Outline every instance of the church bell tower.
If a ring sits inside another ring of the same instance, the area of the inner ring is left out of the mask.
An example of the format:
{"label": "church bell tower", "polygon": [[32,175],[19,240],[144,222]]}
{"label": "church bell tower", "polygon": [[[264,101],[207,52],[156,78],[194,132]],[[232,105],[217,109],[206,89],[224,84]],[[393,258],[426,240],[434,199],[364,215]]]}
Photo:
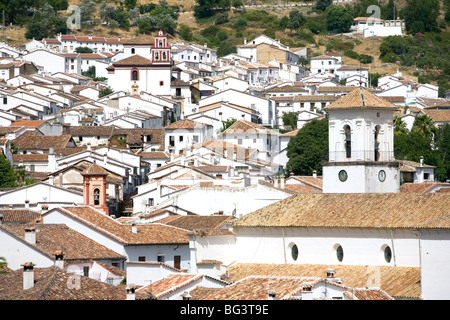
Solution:
{"label": "church bell tower", "polygon": [[81,173],[84,179],[83,190],[84,204],[94,207],[94,208],[104,212],[108,216],[109,212],[107,204],[107,183],[106,179],[108,174],[108,172],[98,165],[93,163]]}
{"label": "church bell tower", "polygon": [[355,90],[340,98],[324,109],[328,113],[329,123],[329,161],[323,165],[323,193],[390,193],[399,192],[400,180],[399,163],[395,161],[394,156],[393,139],[394,135],[393,114],[397,109],[397,107],[377,96],[362,88],[355,88]]}

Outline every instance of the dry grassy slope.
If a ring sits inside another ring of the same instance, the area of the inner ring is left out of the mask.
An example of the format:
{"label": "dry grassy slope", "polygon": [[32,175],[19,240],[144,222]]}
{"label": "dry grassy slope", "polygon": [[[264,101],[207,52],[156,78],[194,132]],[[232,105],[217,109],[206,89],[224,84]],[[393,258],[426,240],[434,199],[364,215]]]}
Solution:
{"label": "dry grassy slope", "polygon": [[[196,31],[200,30],[204,27],[197,24],[193,15],[190,11],[192,6],[197,2],[194,0],[166,0],[170,5],[181,4],[183,13],[179,15],[178,23],[188,25]],[[120,36],[124,38],[129,38],[136,35],[137,27],[131,27],[129,31],[121,30],[117,32],[113,32],[102,26],[97,26],[89,30],[83,30],[77,31],[77,35],[83,35],[92,34],[98,36],[113,37]],[[397,70],[402,71],[406,78],[411,78],[417,80],[416,77],[407,74],[411,70],[403,70],[398,66],[394,64],[389,67],[383,67],[378,58],[379,54],[379,48],[381,40],[374,40],[375,56],[375,67],[373,70],[371,65],[365,65],[370,68],[369,72],[373,73],[388,74],[396,72]],[[6,29],[7,42],[14,46],[19,46],[27,42],[24,36],[26,29],[15,26],[8,26]],[[353,50],[360,54],[372,54],[372,39],[360,39],[362,43],[356,46]],[[281,17],[289,14],[289,8],[265,8],[269,13],[278,15]],[[343,56],[343,61],[345,64],[360,65],[358,61]],[[327,36],[316,36],[316,43],[326,43],[330,37]],[[138,4],[159,3],[159,0],[138,0]],[[260,0],[255,3],[277,4],[279,0]],[[311,51],[325,52],[325,46],[319,46]],[[70,0],[69,3],[74,5],[78,4],[83,0]],[[277,37],[281,38],[285,38],[286,34],[278,32]],[[114,4],[115,0],[107,0],[108,3]],[[230,17],[236,14],[230,11]],[[172,41],[178,40],[175,36]],[[66,14],[64,11],[60,13]],[[255,33],[259,32],[255,29]],[[244,3],[249,2],[244,0]],[[341,39],[345,41],[348,39]]]}

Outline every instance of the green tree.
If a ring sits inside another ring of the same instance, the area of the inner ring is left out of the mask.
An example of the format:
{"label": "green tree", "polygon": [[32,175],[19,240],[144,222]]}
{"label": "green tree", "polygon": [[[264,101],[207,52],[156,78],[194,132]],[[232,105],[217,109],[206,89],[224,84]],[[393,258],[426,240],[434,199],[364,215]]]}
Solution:
{"label": "green tree", "polygon": [[114,93],[114,90],[108,86],[107,87],[103,87],[100,91],[99,94],[99,98],[101,98],[110,94]]}
{"label": "green tree", "polygon": [[293,130],[297,128],[297,124],[298,114],[295,112],[286,112],[288,113],[284,113],[282,117],[283,125],[286,128],[288,126]]}
{"label": "green tree", "polygon": [[223,128],[222,126],[221,132],[223,132],[237,121],[238,120],[234,118],[231,118],[227,119],[228,120],[222,122],[223,124]]}
{"label": "green tree", "polygon": [[18,186],[17,178],[17,174],[13,168],[10,163],[5,157],[4,154],[0,155],[0,188],[10,188]]}
{"label": "green tree", "polygon": [[450,179],[450,124],[446,123],[441,127],[438,141],[436,145],[437,149],[439,153],[439,157],[442,162],[442,167],[445,175],[438,180],[443,181]]}
{"label": "green tree", "polygon": [[145,16],[138,20],[138,32],[141,34],[151,34],[153,30],[154,31],[156,26],[156,22],[154,18],[149,16]]}
{"label": "green tree", "polygon": [[227,55],[231,53],[236,53],[237,51],[236,47],[232,42],[228,41],[222,41],[219,46],[217,50],[217,56],[220,57]]}
{"label": "green tree", "polygon": [[78,53],[93,53],[93,50],[88,47],[78,47],[74,50]]}
{"label": "green tree", "polygon": [[243,0],[232,0],[232,6],[237,9],[238,9],[244,6],[243,2],[241,1]]}
{"label": "green tree", "polygon": [[292,10],[289,14],[289,20],[286,27],[291,30],[297,30],[306,22],[306,18],[303,15],[299,10]]}
{"label": "green tree", "polygon": [[102,1],[102,2],[100,5],[99,13],[99,17],[104,21],[109,21],[115,18],[115,12],[116,10],[114,6],[106,3],[106,1]]}
{"label": "green tree", "polygon": [[124,0],[123,3],[126,8],[128,11],[136,7],[137,3],[137,0]]}
{"label": "green tree", "polygon": [[429,32],[433,32],[438,30],[437,18],[439,17],[440,4],[438,0],[407,0],[404,8],[401,12],[405,21],[405,27],[408,32],[412,34]]}
{"label": "green tree", "polygon": [[412,131],[414,130],[418,130],[419,131],[429,138],[434,139],[437,133],[437,129],[434,122],[429,116],[425,114],[426,115],[420,115],[416,116],[413,124]]}
{"label": "green tree", "polygon": [[327,27],[328,31],[337,32],[347,32],[350,28],[353,23],[353,17],[349,10],[341,6],[332,6],[327,9],[326,14]]}
{"label": "green tree", "polygon": [[193,34],[191,29],[188,25],[182,24],[180,24],[178,30],[179,36],[183,39],[187,41],[192,41],[193,37]]}
{"label": "green tree", "polygon": [[88,21],[92,19],[92,16],[96,10],[96,3],[91,0],[82,0],[81,4],[79,5],[80,9],[80,17],[81,23]]}
{"label": "green tree", "polygon": [[328,7],[332,5],[332,0],[318,0],[316,3],[316,9],[323,11],[325,11]]}
{"label": "green tree", "polygon": [[324,118],[321,120],[314,119],[305,125],[300,129],[295,137],[292,137],[287,147],[287,155],[289,159],[286,168],[288,172],[292,172],[296,175],[311,175],[314,170],[317,171],[317,174],[322,174],[322,162],[328,160],[328,118]]}
{"label": "green tree", "polygon": [[0,274],[5,273],[6,273],[8,272],[4,269],[6,269],[7,265],[6,259],[4,257],[0,257]]}

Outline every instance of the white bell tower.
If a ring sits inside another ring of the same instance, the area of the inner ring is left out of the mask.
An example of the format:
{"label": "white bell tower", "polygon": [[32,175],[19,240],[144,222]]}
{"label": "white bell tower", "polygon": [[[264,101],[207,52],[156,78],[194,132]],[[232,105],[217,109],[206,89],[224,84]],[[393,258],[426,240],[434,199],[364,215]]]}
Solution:
{"label": "white bell tower", "polygon": [[393,136],[394,138],[393,115],[397,107],[377,96],[362,88],[354,88],[356,89],[336,101],[324,109],[328,113],[329,123],[329,161],[323,165],[323,193],[388,193],[399,192],[400,180],[399,163],[394,160]]}

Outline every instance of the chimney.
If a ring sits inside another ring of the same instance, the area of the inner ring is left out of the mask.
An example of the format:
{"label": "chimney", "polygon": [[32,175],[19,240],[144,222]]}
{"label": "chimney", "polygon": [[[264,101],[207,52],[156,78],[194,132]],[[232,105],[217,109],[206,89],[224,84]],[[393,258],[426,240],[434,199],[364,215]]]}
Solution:
{"label": "chimney", "polygon": [[268,299],[271,300],[276,300],[276,294],[275,290],[268,290]]}
{"label": "chimney", "polygon": [[29,209],[29,200],[25,200],[25,209]]}
{"label": "chimney", "polygon": [[28,227],[24,229],[25,231],[25,241],[26,241],[31,244],[34,245],[36,244],[36,228],[34,227]]}
{"label": "chimney", "polygon": [[423,167],[424,162],[423,164],[424,158],[423,156],[420,156],[420,167]]}
{"label": "chimney", "polygon": [[335,271],[332,269],[328,269],[326,272],[326,279],[330,281],[333,281],[334,279]]}
{"label": "chimney", "polygon": [[316,178],[317,178],[317,172],[315,169],[313,172],[313,177]]}
{"label": "chimney", "polygon": [[133,223],[132,226],[132,233],[136,233],[135,234],[137,233],[137,228],[136,224]]}
{"label": "chimney", "polygon": [[277,188],[279,187],[279,179],[276,177],[274,180],[274,187]]}
{"label": "chimney", "polygon": [[285,176],[283,175],[281,175],[280,180],[280,188],[283,189],[285,188]]}
{"label": "chimney", "polygon": [[64,270],[64,254],[62,250],[57,250],[59,251],[55,251],[53,254],[55,258],[55,266],[56,266],[62,270]]}
{"label": "chimney", "polygon": [[313,300],[312,297],[312,287],[309,285],[304,285],[301,292],[301,296],[302,300]]}
{"label": "chimney", "polygon": [[34,266],[36,265],[31,262],[27,262],[23,264],[22,263],[23,269],[23,289],[26,290],[27,290],[34,287]]}
{"label": "chimney", "polygon": [[194,167],[198,167],[198,163],[199,165],[198,160],[197,158],[194,158]]}
{"label": "chimney", "polygon": [[127,294],[126,299],[129,300],[135,300],[135,286],[132,284],[131,284],[127,286],[126,290]]}
{"label": "chimney", "polygon": [[91,149],[91,145],[89,142],[85,145],[87,146],[87,150],[90,151]]}

